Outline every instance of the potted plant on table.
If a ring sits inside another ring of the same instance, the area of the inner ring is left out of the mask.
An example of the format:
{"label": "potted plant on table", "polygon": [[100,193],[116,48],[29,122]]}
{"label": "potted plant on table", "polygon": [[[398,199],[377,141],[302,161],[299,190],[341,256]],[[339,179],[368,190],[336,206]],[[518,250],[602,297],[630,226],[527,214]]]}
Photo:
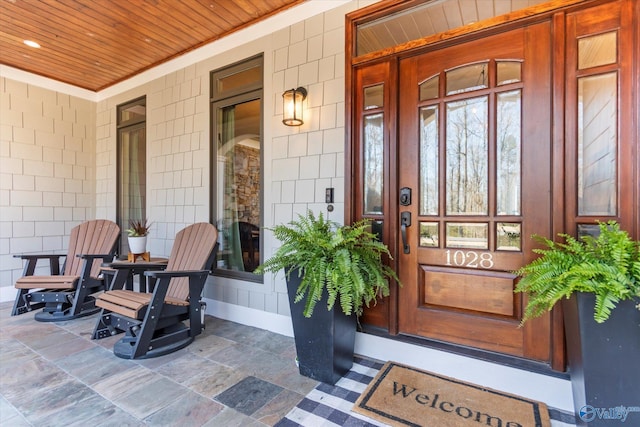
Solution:
{"label": "potted plant on table", "polygon": [[129,251],[133,254],[142,254],[146,253],[146,243],[151,224],[148,224],[148,219],[142,220],[130,220],[129,225],[131,226],[126,230],[128,237]]}
{"label": "potted plant on table", "polygon": [[[550,310],[562,299],[567,349],[578,425],[588,422],[590,426],[609,424],[605,414],[618,413],[616,408],[637,407],[640,394],[640,297],[640,244],[630,238],[626,231],[621,230],[617,222],[598,223],[599,233],[598,237],[586,236],[576,239],[566,234],[559,234],[566,242],[561,244],[535,235],[547,248],[533,250],[542,256],[514,272],[522,277],[516,288],[516,292],[523,292],[529,295],[522,322]],[[635,415],[640,424],[640,413]]]}
{"label": "potted plant on table", "polygon": [[399,281],[396,273],[387,265],[383,263],[383,256],[391,257],[387,246],[378,240],[375,234],[371,233],[369,221],[363,220],[347,226],[341,226],[332,221],[325,219],[321,212],[317,217],[309,210],[305,216],[299,215],[298,220],[272,228],[275,237],[282,242],[276,253],[257,268],[256,273],[285,271],[300,374],[332,385],[352,367],[357,319],[362,313],[364,308],[376,303],[378,297],[389,296],[389,280]]}

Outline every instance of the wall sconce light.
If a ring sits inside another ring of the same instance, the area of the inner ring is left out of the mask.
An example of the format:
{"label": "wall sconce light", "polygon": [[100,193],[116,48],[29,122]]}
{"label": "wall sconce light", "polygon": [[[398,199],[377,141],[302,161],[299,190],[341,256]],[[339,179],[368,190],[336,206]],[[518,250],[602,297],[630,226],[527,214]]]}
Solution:
{"label": "wall sconce light", "polygon": [[299,126],[304,123],[302,119],[303,117],[302,112],[303,102],[307,95],[306,89],[302,87],[298,87],[297,89],[291,89],[284,92],[282,96],[283,98],[283,124],[290,126]]}

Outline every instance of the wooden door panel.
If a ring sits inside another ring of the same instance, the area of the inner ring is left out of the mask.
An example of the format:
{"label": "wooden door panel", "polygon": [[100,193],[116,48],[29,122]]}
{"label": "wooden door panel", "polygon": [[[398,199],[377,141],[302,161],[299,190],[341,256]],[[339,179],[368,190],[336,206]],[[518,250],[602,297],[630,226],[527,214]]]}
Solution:
{"label": "wooden door panel", "polygon": [[475,316],[470,314],[444,310],[432,309],[420,316],[420,322],[414,331],[416,335],[451,343],[518,356],[525,356],[523,349],[523,336],[517,322],[513,322],[497,319],[492,319],[480,316]]}
{"label": "wooden door panel", "polygon": [[[551,202],[550,179],[551,174],[550,71],[550,24],[545,22],[409,58],[400,62],[399,145],[399,187],[411,187],[416,195],[411,206],[398,206],[399,215],[411,215],[411,225],[406,228],[406,241],[400,243],[397,251],[400,278],[404,285],[399,291],[398,329],[399,333],[545,361],[551,358],[550,321],[546,318],[519,328],[524,297],[513,292],[517,279],[513,272],[534,257],[531,234],[550,235]],[[499,83],[498,65],[507,62],[520,70],[506,83]],[[435,76],[439,77],[437,97],[423,96],[418,87]],[[447,81],[458,68],[469,89],[450,89]],[[504,177],[512,166],[511,179],[515,184],[507,189],[514,194],[505,199]],[[422,113],[426,108],[434,119],[438,126],[427,125]],[[503,124],[514,122],[518,126],[505,132]],[[504,105],[504,99],[515,100],[510,110]],[[423,203],[420,197],[431,197],[430,203]],[[512,200],[505,212],[504,205],[506,199]],[[480,184],[468,185],[475,178]],[[461,190],[451,190],[461,183]],[[407,243],[410,252],[402,251]]]}
{"label": "wooden door panel", "polygon": [[509,273],[493,272],[480,272],[476,270],[462,269],[450,269],[446,268],[422,266],[421,306],[439,306],[448,308],[482,312],[511,317],[515,316],[514,295],[513,291],[515,275]]}

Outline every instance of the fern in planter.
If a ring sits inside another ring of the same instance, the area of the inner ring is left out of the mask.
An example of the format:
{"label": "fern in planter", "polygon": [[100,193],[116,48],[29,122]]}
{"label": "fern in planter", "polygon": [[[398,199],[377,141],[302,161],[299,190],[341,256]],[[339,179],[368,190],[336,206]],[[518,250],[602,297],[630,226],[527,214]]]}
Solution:
{"label": "fern in planter", "polygon": [[599,323],[604,322],[619,301],[640,297],[640,242],[633,241],[625,231],[621,230],[615,221],[599,222],[599,236],[595,238],[591,236],[585,236],[578,240],[567,234],[559,234],[567,243],[560,243],[538,236],[533,237],[544,244],[547,248],[533,250],[542,256],[517,270],[515,274],[523,276],[516,287],[515,291],[528,293],[529,297],[522,322],[540,315],[549,310],[562,298],[568,298],[575,292],[593,293],[595,297],[594,319]]}
{"label": "fern in planter", "polygon": [[328,311],[337,301],[345,314],[361,315],[364,307],[376,302],[377,296],[389,296],[389,278],[400,282],[395,272],[381,261],[383,254],[391,258],[388,247],[378,240],[375,234],[370,232],[370,222],[365,219],[348,226],[342,226],[323,217],[321,212],[317,217],[309,210],[306,216],[299,215],[298,220],[269,229],[282,244],[274,255],[257,268],[255,273],[285,271],[288,276],[296,269],[303,279],[296,293],[295,303],[305,299],[304,316],[310,318],[316,305],[326,288],[328,295]]}

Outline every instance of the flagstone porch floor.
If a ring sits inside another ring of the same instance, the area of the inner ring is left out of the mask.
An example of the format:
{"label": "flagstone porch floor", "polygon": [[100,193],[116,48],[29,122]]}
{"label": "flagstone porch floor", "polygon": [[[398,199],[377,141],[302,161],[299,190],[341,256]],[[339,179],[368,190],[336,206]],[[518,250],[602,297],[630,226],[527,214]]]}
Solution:
{"label": "flagstone porch floor", "polygon": [[[295,346],[293,338],[207,315],[205,331],[188,347],[171,354],[153,359],[132,361],[118,358],[112,352],[113,345],[121,336],[94,341],[90,337],[98,315],[64,322],[44,323],[35,321],[32,313],[10,317],[12,302],[0,303],[0,426],[118,426],[273,426],[319,384],[299,374],[295,362]],[[372,341],[375,351],[360,344],[361,354],[372,354],[380,360],[394,360],[448,375],[447,369],[458,372],[462,366],[478,375],[475,382],[510,392],[533,393],[530,397],[553,396],[555,385],[543,376],[534,375],[532,380],[509,368],[444,353],[434,357],[432,350],[413,347],[409,350],[397,343],[398,350],[392,355],[385,355],[385,345],[380,344],[374,336],[363,341]],[[551,421],[554,427],[570,426],[556,419]],[[541,399],[553,407],[556,399]],[[422,359],[429,360],[429,367],[420,366]],[[524,389],[513,383],[527,383]],[[490,381],[493,377],[499,378],[495,385]]]}
{"label": "flagstone porch floor", "polygon": [[90,339],[97,315],[65,322],[43,323],[35,321],[32,313],[10,317],[11,303],[0,303],[0,426],[174,426],[256,426],[273,425],[290,411],[318,382],[299,375],[295,362],[295,346],[292,338],[255,328],[207,316],[205,332],[188,347],[172,354],[152,359],[135,361],[120,359],[113,355],[112,347],[118,336],[95,341]]}

